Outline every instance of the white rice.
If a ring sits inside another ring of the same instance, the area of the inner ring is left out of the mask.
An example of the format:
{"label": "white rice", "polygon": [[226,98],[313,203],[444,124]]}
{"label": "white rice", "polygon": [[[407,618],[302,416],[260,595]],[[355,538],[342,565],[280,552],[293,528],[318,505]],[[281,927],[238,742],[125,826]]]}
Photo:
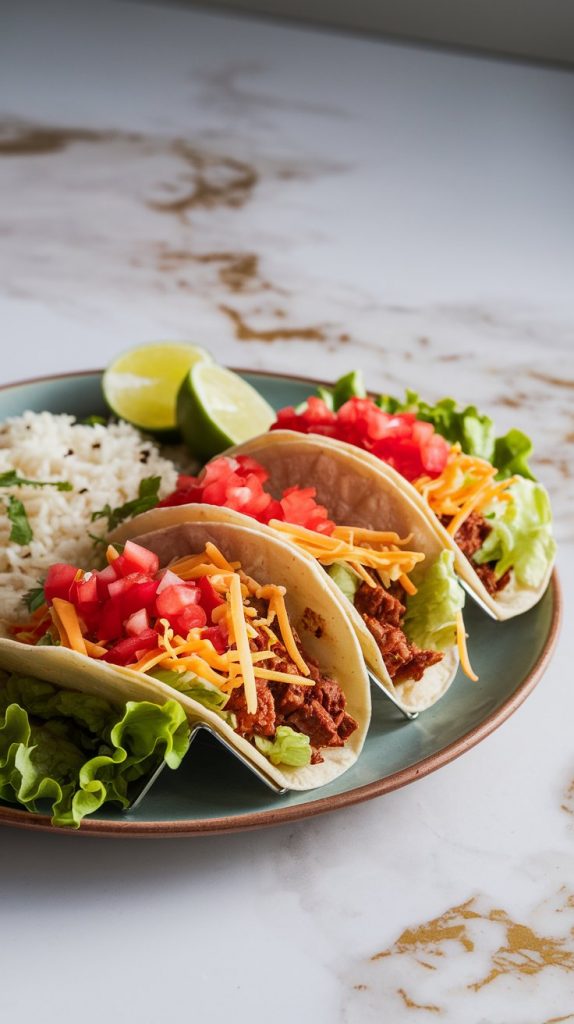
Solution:
{"label": "white rice", "polygon": [[[113,509],[136,497],[141,479],[161,475],[160,498],[174,489],[178,471],[173,462],[160,455],[156,444],[127,423],[83,425],[67,414],[35,413],[28,411],[21,416],[8,419],[0,428],[0,473],[15,469],[21,476],[38,481],[69,482],[74,490],[62,493],[53,488],[12,487],[0,489],[0,619],[21,619],[28,614],[21,597],[44,577],[49,566],[56,562],[68,562],[88,569],[99,560],[87,531],[101,536],[107,529],[107,519],[91,520],[91,514],[109,504]],[[33,534],[30,544],[22,546],[9,540],[12,525],[6,513],[6,499],[10,495],[18,498],[24,505]]]}

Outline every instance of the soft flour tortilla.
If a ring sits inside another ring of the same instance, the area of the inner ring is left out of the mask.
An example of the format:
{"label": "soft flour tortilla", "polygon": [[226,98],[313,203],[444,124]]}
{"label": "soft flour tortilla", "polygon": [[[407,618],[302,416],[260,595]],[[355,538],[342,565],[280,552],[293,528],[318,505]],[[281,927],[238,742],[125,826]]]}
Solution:
{"label": "soft flour tortilla", "polygon": [[[276,497],[293,484],[316,487],[318,502],[326,507],[328,516],[339,524],[379,530],[392,530],[403,536],[411,535],[410,547],[425,554],[425,560],[417,569],[419,579],[445,548],[429,525],[427,516],[384,476],[374,473],[368,464],[335,446],[323,445],[322,439],[286,432],[271,432],[231,450],[227,454],[250,454],[270,473],[268,488]],[[434,704],[446,691],[457,673],[458,657],[453,635],[453,647],[446,650],[441,662],[427,669],[420,681],[409,680],[395,685],[391,680],[378,647],[361,616],[328,574],[319,567],[323,588],[335,598],[351,621],[369,669],[379,684],[401,707],[410,712],[422,711]],[[110,537],[111,541],[123,542],[142,533],[185,522],[214,520],[249,525],[260,534],[277,537],[277,532],[236,512],[208,505],[186,505],[153,509],[122,525]],[[314,557],[303,554],[306,559],[317,567]]]}
{"label": "soft flour tortilla", "polygon": [[202,551],[209,540],[229,559],[240,561],[245,572],[263,584],[272,583],[287,587],[286,603],[292,625],[298,632],[304,647],[318,662],[325,673],[337,679],[347,697],[347,711],[358,721],[358,727],[342,748],[322,749],[323,763],[299,768],[286,766],[276,767],[249,742],[241,737],[214,712],[169,686],[145,674],[102,663],[61,647],[30,647],[10,639],[0,639],[0,667],[36,676],[67,688],[101,696],[116,702],[146,700],[160,704],[170,699],[178,700],[191,722],[206,722],[227,742],[279,786],[297,790],[309,789],[329,783],[354,764],[361,750],[369,724],[371,711],[369,682],[356,638],[345,616],[324,585],[323,573],[305,557],[274,535],[264,538],[255,530],[227,522],[180,522],[179,526],[157,529],[137,537],[138,542],[158,554],[162,566],[186,555]]}
{"label": "soft flour tortilla", "polygon": [[[423,513],[444,548],[452,550],[455,557],[455,570],[468,587],[471,596],[475,596],[489,614],[498,621],[503,621],[524,613],[537,604],[545,592],[553,572],[554,564],[550,564],[540,585],[534,588],[518,584],[513,576],[507,586],[496,596],[490,595],[470,562],[459,548],[454,539],[430,508],[422,495],[396,470],[370,453],[350,444],[313,434],[305,435],[290,431],[277,431],[270,434],[279,439],[279,443],[292,443],[297,438],[303,436],[326,449],[337,449],[345,451],[362,461],[404,493],[405,497]],[[251,441],[239,448],[233,450],[228,454],[253,454],[250,448]]]}

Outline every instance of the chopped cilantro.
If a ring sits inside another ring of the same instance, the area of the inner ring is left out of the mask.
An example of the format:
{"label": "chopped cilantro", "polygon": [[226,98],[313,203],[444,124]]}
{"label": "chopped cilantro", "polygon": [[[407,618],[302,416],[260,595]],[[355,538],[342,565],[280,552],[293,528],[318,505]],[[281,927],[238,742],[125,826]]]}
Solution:
{"label": "chopped cilantro", "polygon": [[107,425],[107,420],[103,417],[99,415],[92,415],[80,421],[82,425],[92,426],[99,425]]}
{"label": "chopped cilantro", "polygon": [[49,482],[36,481],[20,477],[16,470],[10,470],[0,474],[0,487],[14,487],[19,486],[42,487],[54,487],[59,491],[70,491],[73,489],[71,483],[63,481]]}
{"label": "chopped cilantro", "polygon": [[103,518],[107,519],[107,529],[109,533],[125,520],[131,518],[156,506],[159,499],[159,489],[161,482],[161,477],[155,476],[142,479],[139,486],[138,497],[129,501],[114,509],[108,504],[91,514],[91,522]]}
{"label": "chopped cilantro", "polygon": [[29,612],[32,613],[40,608],[45,602],[44,584],[45,580],[38,580],[38,587],[32,588],[22,596],[22,600],[27,607]]}
{"label": "chopped cilantro", "polygon": [[34,536],[24,506],[20,500],[19,500],[10,495],[6,509],[8,518],[12,525],[9,537],[9,540],[20,545],[28,545]]}

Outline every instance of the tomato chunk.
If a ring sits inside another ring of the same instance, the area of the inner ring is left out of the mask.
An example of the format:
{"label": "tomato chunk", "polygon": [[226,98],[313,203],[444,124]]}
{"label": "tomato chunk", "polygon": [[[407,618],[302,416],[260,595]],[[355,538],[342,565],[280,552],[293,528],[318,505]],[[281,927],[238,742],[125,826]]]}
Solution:
{"label": "tomato chunk", "polygon": [[56,563],[49,568],[44,585],[44,591],[47,603],[50,605],[54,597],[61,598],[65,600],[69,600],[70,589],[79,570],[75,566],[65,563]]}
{"label": "tomato chunk", "polygon": [[170,586],[156,596],[155,605],[155,610],[158,617],[170,618],[172,616],[176,616],[183,612],[188,606],[199,604],[201,593],[197,587],[190,588],[185,585],[181,584],[177,586]]}
{"label": "tomato chunk", "polygon": [[211,619],[212,612],[218,607],[225,603],[224,599],[218,594],[207,576],[198,578],[198,587],[201,597],[201,604],[207,615],[208,619]]}
{"label": "tomato chunk", "polygon": [[182,612],[175,616],[171,617],[170,622],[176,633],[178,633],[186,637],[190,630],[199,627],[206,627],[207,619],[206,613],[200,605],[195,604],[184,608]]}
{"label": "tomato chunk", "polygon": [[158,635],[155,630],[149,629],[136,636],[123,639],[108,650],[101,660],[112,664],[123,665],[127,665],[136,660],[139,654],[152,649],[157,646]]}
{"label": "tomato chunk", "polygon": [[152,577],[159,571],[159,558],[155,553],[137,544],[130,540],[126,540],[123,552],[123,557],[126,563],[131,566],[131,572],[140,572]]}

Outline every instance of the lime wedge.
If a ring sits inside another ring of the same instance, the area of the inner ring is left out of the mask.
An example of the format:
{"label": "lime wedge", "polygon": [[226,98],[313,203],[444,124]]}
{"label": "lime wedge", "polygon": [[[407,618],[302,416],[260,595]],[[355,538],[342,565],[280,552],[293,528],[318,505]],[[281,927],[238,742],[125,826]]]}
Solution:
{"label": "lime wedge", "polygon": [[176,402],[178,390],[182,381],[193,365],[200,363],[208,364],[211,360],[210,354],[198,346],[184,343],[158,342],[139,346],[120,355],[109,365],[104,374],[102,384],[105,400],[115,415],[144,430],[155,432],[173,431],[176,427]]}
{"label": "lime wedge", "polygon": [[263,398],[258,391],[233,372],[214,363],[198,362],[193,366],[181,385],[177,400],[177,412],[178,426],[191,453],[199,458],[206,459],[218,454],[231,445],[241,443],[267,430],[276,418],[274,410]]}

